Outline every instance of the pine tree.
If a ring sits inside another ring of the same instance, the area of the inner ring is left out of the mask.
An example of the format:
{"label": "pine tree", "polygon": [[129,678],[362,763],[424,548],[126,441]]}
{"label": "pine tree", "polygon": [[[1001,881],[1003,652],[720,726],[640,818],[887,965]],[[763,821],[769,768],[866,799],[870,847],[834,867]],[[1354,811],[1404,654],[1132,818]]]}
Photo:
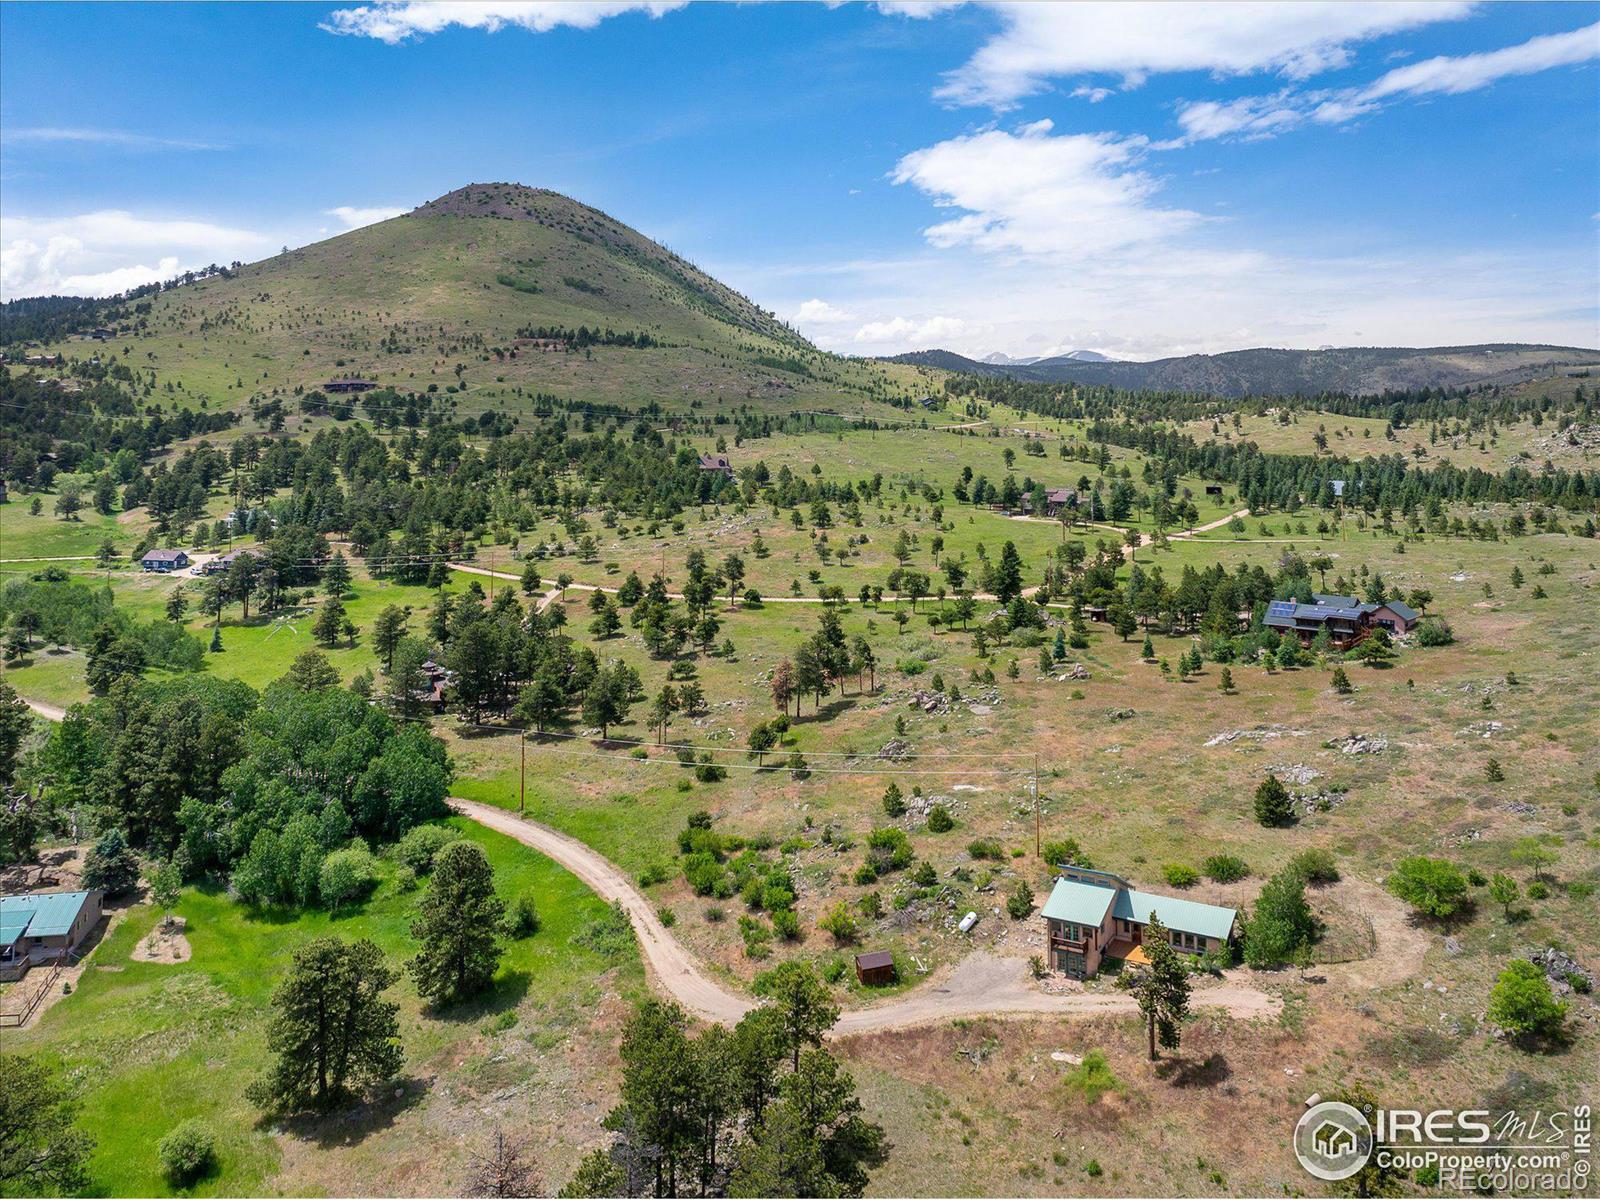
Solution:
{"label": "pine tree", "polygon": [[1152,911],[1144,930],[1141,944],[1149,965],[1126,972],[1119,978],[1118,985],[1132,992],[1147,1023],[1149,1059],[1154,1062],[1158,1057],[1157,1044],[1172,1051],[1180,1048],[1181,1024],[1187,1016],[1190,986],[1187,968],[1172,945],[1169,932]]}
{"label": "pine tree", "polygon": [[395,652],[407,632],[408,612],[399,606],[389,605],[381,611],[375,621],[372,632],[372,644],[375,651],[383,658],[386,672],[392,672]]}
{"label": "pine tree", "polygon": [[329,597],[337,598],[344,596],[350,589],[352,577],[348,564],[342,553],[336,552],[332,558],[323,569],[323,589]]}
{"label": "pine tree", "polygon": [[506,906],[494,893],[493,871],[483,851],[476,844],[463,840],[448,844],[435,858],[429,889],[421,903],[419,917],[410,930],[421,946],[410,966],[419,993],[437,1005],[463,999],[490,987],[503,952],[500,935]]}
{"label": "pine tree", "polygon": [[333,935],[316,938],[294,954],[288,974],[272,996],[273,1016],[266,1041],[278,1059],[267,1075],[247,1089],[250,1100],[266,1110],[291,1112],[311,1108],[326,1108],[349,1094],[352,1088],[393,1079],[403,1061],[395,1003],[380,996],[398,977],[375,944],[365,939],[350,944]]}
{"label": "pine tree", "polygon": [[1342,695],[1351,693],[1353,689],[1350,679],[1342,666],[1337,666],[1331,677],[1331,686],[1335,692]]}
{"label": "pine tree", "polygon": [[885,813],[892,818],[898,818],[904,815],[907,809],[901,790],[896,783],[891,782],[886,789],[882,798],[882,806]]}
{"label": "pine tree", "polygon": [[1255,816],[1259,823],[1265,826],[1282,826],[1290,823],[1293,816],[1292,802],[1288,792],[1275,775],[1269,774],[1256,789],[1254,801]]}
{"label": "pine tree", "polygon": [[312,631],[314,638],[320,643],[326,646],[334,646],[342,635],[345,618],[345,611],[340,600],[331,596],[322,606]]}

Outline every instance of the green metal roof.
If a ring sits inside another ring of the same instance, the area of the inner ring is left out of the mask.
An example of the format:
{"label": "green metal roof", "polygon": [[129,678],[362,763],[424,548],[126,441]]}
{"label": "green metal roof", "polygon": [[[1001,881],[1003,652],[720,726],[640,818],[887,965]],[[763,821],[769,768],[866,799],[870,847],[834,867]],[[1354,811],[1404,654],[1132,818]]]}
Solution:
{"label": "green metal roof", "polygon": [[1225,940],[1231,933],[1235,918],[1235,910],[1175,897],[1130,890],[1117,893],[1115,912],[1116,918],[1147,923],[1152,910],[1166,928]]}
{"label": "green metal roof", "polygon": [[0,945],[11,945],[22,936],[35,937],[57,936],[68,933],[79,914],[88,895],[85,891],[63,893],[50,893],[0,897]]}
{"label": "green metal roof", "polygon": [[1109,908],[1118,919],[1147,923],[1152,911],[1168,929],[1224,940],[1231,934],[1235,919],[1235,910],[1180,898],[1100,885],[1062,878],[1057,880],[1043,910],[1044,917],[1095,927],[1101,925]]}
{"label": "green metal roof", "polygon": [[1044,917],[1095,927],[1100,926],[1117,893],[1111,888],[1062,878],[1057,880],[1043,910]]}

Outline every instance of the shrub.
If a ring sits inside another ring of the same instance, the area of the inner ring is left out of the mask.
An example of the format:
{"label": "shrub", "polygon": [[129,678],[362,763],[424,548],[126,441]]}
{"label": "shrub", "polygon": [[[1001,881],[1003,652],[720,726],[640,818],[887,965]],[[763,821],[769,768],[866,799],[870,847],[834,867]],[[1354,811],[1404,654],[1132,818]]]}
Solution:
{"label": "shrub", "polygon": [[655,863],[642,870],[638,876],[638,882],[641,887],[649,887],[666,881],[670,876],[669,868],[665,864]]}
{"label": "shrub", "polygon": [[1081,1097],[1086,1104],[1094,1105],[1106,1092],[1121,1092],[1121,1087],[1102,1052],[1098,1050],[1092,1050],[1084,1056],[1084,1061],[1067,1074],[1064,1081],[1067,1092]]}
{"label": "shrub", "polygon": [[672,928],[676,923],[676,913],[670,906],[662,905],[657,909],[657,916],[664,928]]}
{"label": "shrub", "polygon": [[999,861],[1003,859],[1004,853],[1002,846],[998,841],[991,839],[978,839],[969,843],[968,850],[970,856],[975,859],[988,859]]}
{"label": "shrub", "polygon": [[1331,851],[1320,848],[1312,848],[1302,852],[1291,859],[1289,866],[1303,877],[1308,884],[1321,886],[1338,882],[1341,876]]}
{"label": "shrub", "polygon": [[508,906],[505,918],[505,931],[510,938],[524,938],[536,933],[542,928],[542,920],[538,912],[535,900],[531,893],[522,892]]}
{"label": "shrub", "polygon": [[702,763],[695,768],[695,776],[697,781],[704,784],[716,783],[726,779],[727,773],[726,768],[720,765],[712,763]]}
{"label": "shrub", "polygon": [[784,908],[772,912],[770,918],[773,929],[781,938],[791,941],[796,941],[800,939],[801,933],[798,916],[794,908]]}
{"label": "shrub", "polygon": [[904,831],[896,827],[881,827],[871,831],[867,838],[868,852],[867,860],[878,873],[904,869],[910,866],[915,856],[908,837]]}
{"label": "shrub", "polygon": [[1024,878],[1018,881],[1015,887],[1007,899],[1006,905],[1008,913],[1014,920],[1020,920],[1030,915],[1034,907],[1034,893],[1032,888]]}
{"label": "shrub", "polygon": [[324,903],[334,910],[365,898],[377,884],[377,861],[364,846],[354,845],[328,854],[323,861],[318,876],[318,889]]}
{"label": "shrub", "polygon": [[1491,992],[1487,1013],[1488,1019],[1511,1034],[1519,1036],[1554,1036],[1560,1034],[1566,1015],[1566,1005],[1556,1000],[1543,971],[1535,964],[1526,960],[1516,960],[1509,964],[1500,974]]}
{"label": "shrub", "polygon": [[932,833],[944,833],[954,828],[954,820],[946,807],[941,804],[936,804],[930,809],[927,821],[927,830]]}
{"label": "shrub", "polygon": [[1199,873],[1192,867],[1186,864],[1172,863],[1166,865],[1162,868],[1164,880],[1169,886],[1184,888],[1192,886],[1199,880]]}
{"label": "shrub", "polygon": [[1042,855],[1045,861],[1053,867],[1069,864],[1092,869],[1092,862],[1074,838],[1069,838],[1046,842],[1042,845]]}
{"label": "shrub", "polygon": [[937,873],[933,865],[925,860],[918,863],[911,876],[913,882],[920,887],[930,887],[937,883]]}
{"label": "shrub", "polygon": [[771,929],[758,919],[746,915],[739,918],[739,926],[744,942],[746,956],[752,959],[764,959],[770,955]]}
{"label": "shrub", "polygon": [[1267,881],[1263,886],[1253,909],[1246,915],[1244,923],[1244,959],[1251,967],[1273,968],[1306,959],[1311,941],[1316,932],[1315,922],[1304,896],[1305,879],[1291,866]]}
{"label": "shrub", "polygon": [[215,1138],[209,1126],[197,1119],[189,1119],[176,1126],[158,1142],[158,1154],[166,1179],[175,1186],[188,1186],[208,1174],[215,1166]]}
{"label": "shrub", "polygon": [[1436,647],[1450,644],[1455,640],[1451,626],[1444,619],[1437,617],[1427,617],[1417,626],[1416,637],[1418,644],[1424,647]]}
{"label": "shrub", "polygon": [[835,955],[823,961],[820,970],[820,974],[825,981],[831,984],[838,984],[844,977],[847,970],[846,962],[842,957]]}
{"label": "shrub", "polygon": [[859,932],[859,924],[846,903],[841,899],[818,923],[820,928],[829,933],[840,943],[847,943],[855,939]]}
{"label": "shrub", "polygon": [[1399,862],[1387,882],[1388,890],[1426,916],[1443,919],[1454,915],[1469,904],[1467,879],[1456,865],[1446,860],[1414,855]]}
{"label": "shrub", "polygon": [[395,856],[398,861],[409,867],[418,875],[424,875],[431,871],[434,860],[439,851],[452,842],[460,839],[461,834],[448,826],[429,824],[416,826],[404,835],[395,847]]}
{"label": "shrub", "polygon": [[1202,870],[1207,877],[1218,883],[1227,883],[1237,881],[1248,876],[1250,872],[1247,864],[1240,858],[1233,855],[1221,854],[1207,857],[1202,864]]}
{"label": "shrub", "polygon": [[416,872],[409,866],[401,865],[396,869],[394,877],[397,892],[406,893],[415,890],[418,882]]}

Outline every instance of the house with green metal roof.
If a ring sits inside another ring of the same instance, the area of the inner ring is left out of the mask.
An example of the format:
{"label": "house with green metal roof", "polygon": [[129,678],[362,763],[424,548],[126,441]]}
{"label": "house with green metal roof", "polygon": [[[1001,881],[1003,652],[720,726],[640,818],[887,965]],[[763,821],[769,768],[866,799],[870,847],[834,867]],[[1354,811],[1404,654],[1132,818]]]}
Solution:
{"label": "house with green metal roof", "polygon": [[1083,979],[1095,975],[1106,958],[1135,962],[1148,961],[1142,949],[1144,933],[1152,914],[1167,928],[1174,949],[1198,955],[1224,948],[1234,936],[1237,920],[1236,910],[1177,897],[1140,891],[1114,874],[1069,865],[1060,868],[1061,873],[1041,912],[1047,924],[1047,966],[1072,978]]}
{"label": "house with green metal roof", "polygon": [[21,978],[31,966],[70,957],[98,923],[101,915],[101,891],[83,891],[0,896],[0,982]]}

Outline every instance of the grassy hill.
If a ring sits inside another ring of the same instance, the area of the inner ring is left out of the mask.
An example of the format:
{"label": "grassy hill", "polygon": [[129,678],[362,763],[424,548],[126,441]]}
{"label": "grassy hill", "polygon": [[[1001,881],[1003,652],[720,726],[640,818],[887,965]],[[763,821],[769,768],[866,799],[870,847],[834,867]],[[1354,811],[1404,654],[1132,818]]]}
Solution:
{"label": "grassy hill", "polygon": [[[763,407],[860,411],[876,402],[924,394],[926,371],[826,355],[758,305],[636,231],[597,210],[554,192],[508,184],[465,186],[400,217],[160,292],[100,316],[117,334],[103,345],[80,333],[59,339],[48,347],[82,359],[108,350],[139,372],[147,396],[235,408],[251,398],[291,395],[352,374],[403,390],[448,392],[461,412],[486,411],[541,392],[572,400],[637,407],[653,402],[669,408]],[[549,333],[569,347],[550,351],[525,339]],[[595,345],[573,334],[591,330]]]}

